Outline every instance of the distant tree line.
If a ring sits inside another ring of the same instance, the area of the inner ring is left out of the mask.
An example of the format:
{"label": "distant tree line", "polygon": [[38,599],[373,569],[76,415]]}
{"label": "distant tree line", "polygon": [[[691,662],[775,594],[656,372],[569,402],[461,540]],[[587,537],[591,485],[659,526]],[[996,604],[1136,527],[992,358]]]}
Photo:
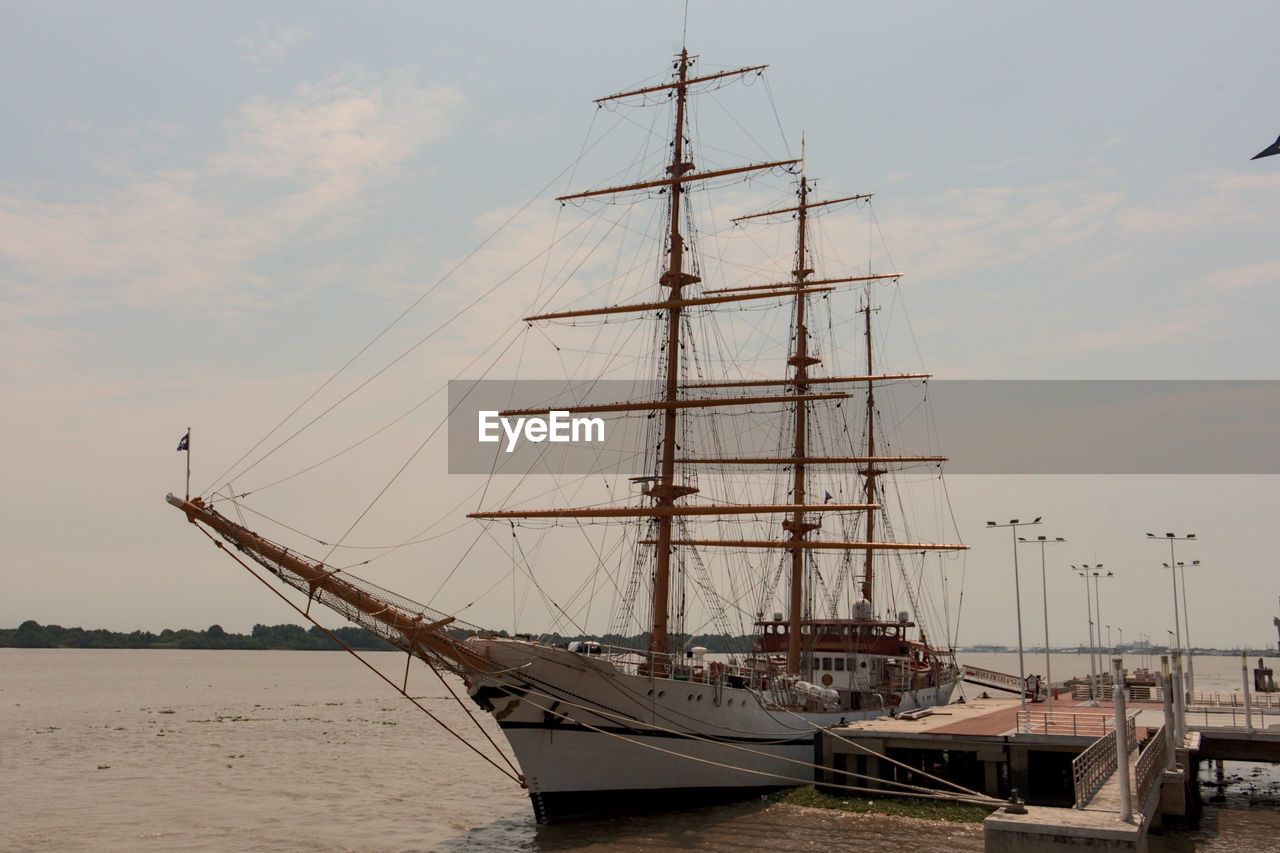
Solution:
{"label": "distant tree line", "polygon": [[[308,629],[293,624],[255,625],[251,634],[228,633],[217,623],[202,631],[187,629],[166,629],[157,634],[149,631],[115,632],[102,629],[67,628],[57,625],[42,625],[29,619],[15,629],[0,629],[0,647],[37,648],[218,649],[255,650],[340,650],[340,646],[315,625]],[[333,634],[353,649],[364,650],[394,650],[393,646],[362,628],[343,627],[332,630]]]}
{"label": "distant tree line", "polygon": [[[187,629],[166,629],[157,634],[149,631],[117,632],[101,629],[67,628],[57,625],[42,625],[29,619],[15,629],[0,629],[0,647],[37,648],[218,649],[249,650],[337,650],[342,648],[317,627],[308,629],[292,624],[267,625],[256,624],[250,634],[228,633],[217,623],[202,631]],[[750,650],[754,637],[704,634],[693,636],[671,636],[668,648],[687,648],[702,646],[712,653],[743,653]],[[598,635],[520,634],[515,636],[563,646],[573,641],[592,641],[618,647],[642,650],[648,648],[648,635],[642,633],[628,636],[613,634]],[[332,630],[333,634],[354,650],[394,650],[393,646],[360,627],[343,627]],[[505,631],[498,631],[499,636],[511,636]]]}

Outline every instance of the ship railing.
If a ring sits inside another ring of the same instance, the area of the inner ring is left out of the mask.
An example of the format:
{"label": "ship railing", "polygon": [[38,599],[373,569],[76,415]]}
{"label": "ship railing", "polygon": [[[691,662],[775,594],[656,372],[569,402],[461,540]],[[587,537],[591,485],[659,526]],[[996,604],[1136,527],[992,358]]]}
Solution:
{"label": "ship railing", "polygon": [[709,661],[704,658],[690,657],[682,654],[660,653],[602,644],[592,644],[587,652],[578,652],[590,657],[601,657],[606,659],[617,669],[626,673],[665,678],[671,680],[720,685],[731,684],[758,689],[767,686],[770,679],[770,671],[729,662]]}
{"label": "ship railing", "polygon": [[1152,789],[1161,778],[1165,767],[1167,751],[1167,742],[1164,725],[1157,733],[1146,741],[1146,745],[1135,766],[1135,778],[1136,800],[1140,807],[1145,804]]}
{"label": "ship railing", "polygon": [[[1107,779],[1116,771],[1118,766],[1116,737],[1114,731],[1101,735],[1072,762],[1073,783],[1076,808],[1082,808],[1094,795]],[[1136,745],[1136,714],[1126,719],[1126,738],[1127,750],[1131,751]],[[1128,763],[1126,755],[1124,772],[1128,772]]]}

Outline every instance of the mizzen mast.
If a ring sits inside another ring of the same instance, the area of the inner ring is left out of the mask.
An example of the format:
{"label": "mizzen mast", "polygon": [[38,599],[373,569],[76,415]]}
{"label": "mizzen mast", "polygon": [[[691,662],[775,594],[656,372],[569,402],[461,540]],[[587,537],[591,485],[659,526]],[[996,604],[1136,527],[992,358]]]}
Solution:
{"label": "mizzen mast", "polygon": [[[875,438],[874,381],[868,381],[866,410],[867,420],[867,457],[875,459]],[[866,372],[868,376],[874,375],[872,360],[871,313],[870,293],[863,308],[865,320]],[[865,553],[864,576],[861,593],[865,601],[872,603],[874,549],[868,548]],[[866,485],[865,490],[868,503],[873,503],[877,488],[876,480],[881,471],[873,461],[863,471]],[[871,544],[874,540],[875,511],[871,511],[866,514],[866,541]]]}

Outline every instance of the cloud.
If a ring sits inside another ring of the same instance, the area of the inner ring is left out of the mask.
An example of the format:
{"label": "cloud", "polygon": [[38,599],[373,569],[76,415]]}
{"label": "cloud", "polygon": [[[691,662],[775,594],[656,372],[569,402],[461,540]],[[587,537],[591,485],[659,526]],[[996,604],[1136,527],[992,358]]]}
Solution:
{"label": "cloud", "polygon": [[1117,350],[1140,350],[1156,345],[1188,340],[1191,333],[1197,333],[1202,340],[1221,319],[1220,312],[1200,306],[1190,306],[1172,311],[1157,319],[1145,318],[1112,320],[1110,328],[1086,331],[1068,337],[1063,345],[1066,350],[1081,352],[1101,352]]}
{"label": "cloud", "polygon": [[1280,285],[1280,261],[1273,260],[1247,266],[1225,269],[1213,274],[1209,278],[1209,285],[1218,291],[1238,291],[1251,290],[1265,284]]}
{"label": "cloud", "polygon": [[1245,227],[1274,220],[1276,191],[1280,189],[1280,173],[1260,174],[1246,174],[1212,171],[1178,178],[1167,182],[1158,195],[1149,201],[1133,204],[1117,214],[1116,223],[1123,234],[1130,238],[1146,238],[1194,234],[1237,226]]}
{"label": "cloud", "polygon": [[321,246],[333,236],[359,227],[358,218],[370,190],[394,180],[428,144],[450,131],[463,97],[450,87],[419,85],[410,68],[379,74],[352,66],[320,82],[301,85],[288,97],[250,99],[223,122],[221,139],[205,152],[185,153],[185,162],[177,168],[155,168],[152,148],[168,139],[188,142],[172,126],[163,126],[133,161],[119,162],[99,151],[102,181],[77,188],[73,197],[56,185],[0,186],[0,269],[13,268],[8,289],[28,305],[27,320],[110,306],[154,307],[221,312],[233,319],[263,306],[263,300],[288,298],[274,291],[262,267],[280,250],[295,252],[300,245]]}
{"label": "cloud", "polygon": [[[951,190],[932,196],[895,203],[889,213],[881,213],[880,223],[895,256],[910,259],[910,274],[925,280],[945,281],[1051,255],[1067,247],[1079,244],[1101,231],[1125,200],[1122,190],[1098,189],[1073,181],[1016,186],[993,186]],[[858,229],[866,227],[851,220],[850,225]],[[854,244],[852,232],[847,241]]]}
{"label": "cloud", "polygon": [[297,44],[303,41],[311,35],[311,30],[304,26],[278,27],[262,22],[254,31],[237,36],[234,41],[234,46],[241,51],[240,57],[244,62],[260,70],[265,70],[278,67]]}
{"label": "cloud", "polygon": [[987,172],[1000,170],[1013,165],[1034,160],[1036,158],[1032,155],[1024,156],[1005,160],[999,163],[984,165],[977,165],[969,167],[969,171],[974,172]]}

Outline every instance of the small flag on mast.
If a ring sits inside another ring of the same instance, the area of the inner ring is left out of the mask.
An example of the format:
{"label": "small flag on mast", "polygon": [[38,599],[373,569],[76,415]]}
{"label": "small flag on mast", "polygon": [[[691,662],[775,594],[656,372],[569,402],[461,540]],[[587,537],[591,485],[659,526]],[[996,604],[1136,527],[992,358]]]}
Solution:
{"label": "small flag on mast", "polygon": [[833,498],[829,491],[826,491],[824,499],[824,504],[829,503]]}
{"label": "small flag on mast", "polygon": [[189,451],[190,430],[181,438],[181,439],[177,447],[177,451]]}

